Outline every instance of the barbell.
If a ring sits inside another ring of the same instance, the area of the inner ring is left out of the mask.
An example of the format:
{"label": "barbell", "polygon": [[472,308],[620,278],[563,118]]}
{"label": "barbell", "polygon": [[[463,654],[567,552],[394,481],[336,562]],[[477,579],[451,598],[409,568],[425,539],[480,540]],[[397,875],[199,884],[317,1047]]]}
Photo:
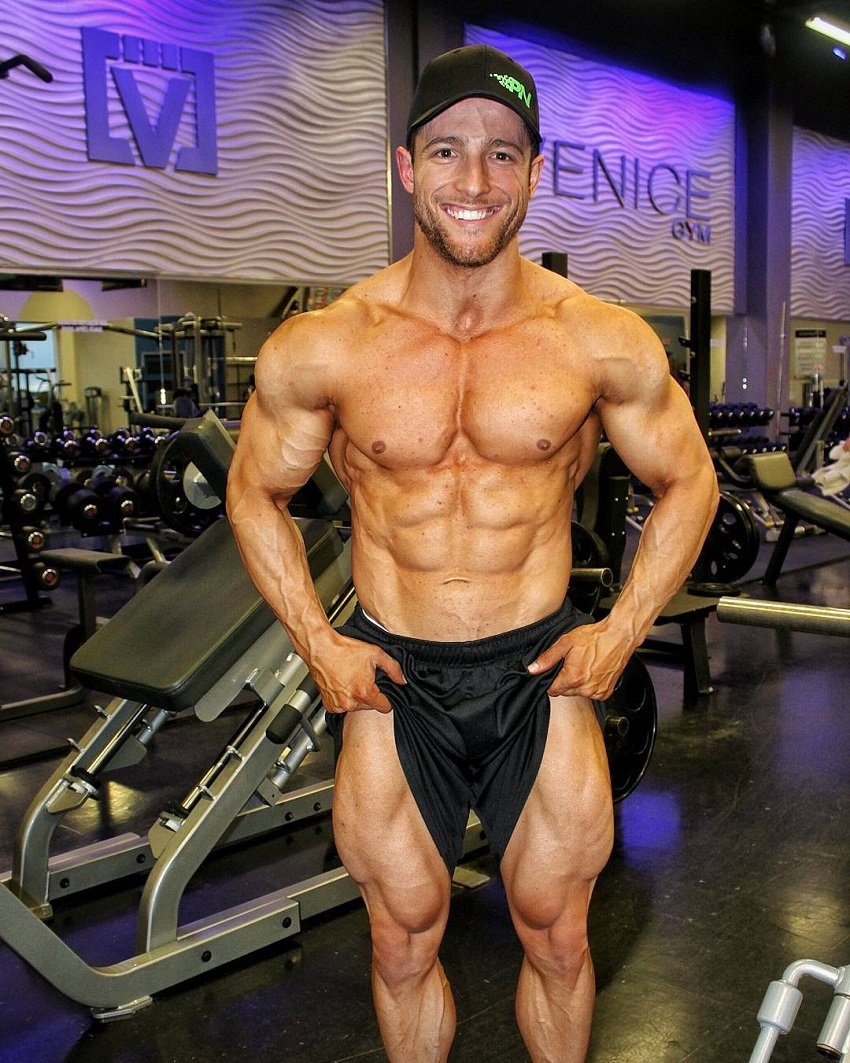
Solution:
{"label": "barbell", "polygon": [[723,596],[719,599],[716,612],[719,621],[755,626],[791,630],[809,633],[850,637],[850,609],[751,599],[744,597]]}

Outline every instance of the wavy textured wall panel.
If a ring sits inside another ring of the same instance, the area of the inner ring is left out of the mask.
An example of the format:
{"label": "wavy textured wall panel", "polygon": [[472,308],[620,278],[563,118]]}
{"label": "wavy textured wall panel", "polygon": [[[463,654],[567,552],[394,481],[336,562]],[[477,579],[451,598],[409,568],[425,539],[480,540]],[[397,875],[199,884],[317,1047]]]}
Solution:
{"label": "wavy textured wall panel", "polygon": [[[389,252],[384,25],[382,0],[87,0],[4,0],[3,58],[22,51],[48,68],[55,79],[48,85],[19,68],[0,84],[0,269],[8,271],[124,272],[203,279],[294,280],[346,285],[387,264]],[[107,136],[129,146],[131,164],[88,160],[86,100],[84,89],[82,26],[157,43],[160,51],[134,59],[125,42],[120,57],[109,60],[97,86],[105,92]],[[173,69],[180,48],[213,55],[217,174],[175,170],[179,149],[194,150],[202,129],[211,130],[194,74]],[[167,143],[166,101],[171,90],[187,94],[165,166],[144,165],[136,134],[141,130],[153,144]],[[134,128],[119,88],[121,72],[144,104]]]}
{"label": "wavy textured wall panel", "polygon": [[850,199],[850,144],[803,129],[795,129],[793,147],[791,289],[791,314],[798,317],[850,320],[850,265],[845,264],[845,222],[846,204]]}
{"label": "wavy textured wall panel", "polygon": [[707,269],[712,271],[712,306],[715,313],[732,313],[734,273],[734,108],[728,101],[689,91],[633,72],[584,59],[551,48],[476,27],[467,27],[467,43],[489,43],[513,56],[533,73],[538,89],[546,165],[520,238],[523,252],[537,261],[547,249],[568,252],[570,276],[586,289],[607,300],[680,307],[690,305],[690,269]]}

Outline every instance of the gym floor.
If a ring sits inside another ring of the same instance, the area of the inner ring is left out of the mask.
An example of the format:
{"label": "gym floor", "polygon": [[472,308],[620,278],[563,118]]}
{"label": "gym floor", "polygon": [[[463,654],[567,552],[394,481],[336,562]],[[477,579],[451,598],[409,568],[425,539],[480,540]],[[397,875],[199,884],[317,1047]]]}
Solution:
{"label": "gym floor", "polygon": [[[686,705],[681,667],[672,659],[647,658],[659,702],[659,734],[651,767],[638,789],[618,807],[616,848],[594,896],[590,922],[598,991],[591,1063],[746,1063],[758,1036],[756,1015],[767,985],[796,960],[807,957],[835,967],[850,963],[848,812],[850,808],[850,729],[846,716],[848,649],[845,639],[719,624],[713,615],[706,626],[715,693]],[[116,1023],[98,1024],[84,1008],[67,1000],[0,943],[0,1061],[36,1063],[209,1063],[246,1058],[311,1063],[384,1059],[370,1001],[368,928],[363,908],[357,903],[309,922],[297,937],[157,996],[152,1006]],[[485,854],[472,861],[490,880],[476,890],[456,889],[442,957],[458,1003],[458,1029],[452,1063],[516,1063],[528,1059],[514,1024],[512,1000],[520,959],[494,861]],[[57,853],[132,829],[143,834],[164,805],[185,795],[226,741],[236,722],[230,713],[211,724],[179,719],[158,735],[143,763],[111,774],[100,799],[68,817],[54,840]],[[316,873],[335,859],[328,821],[317,820],[292,832],[215,856],[195,877],[183,902],[187,911],[221,908]],[[16,831],[28,803],[58,762],[65,737],[81,737],[93,717],[91,706],[12,719],[0,717],[0,873],[10,868]],[[0,704],[53,692],[61,681],[61,644],[77,610],[73,576],[67,578],[45,610],[0,614]],[[138,880],[56,904],[52,927],[92,965],[111,964],[133,953],[133,907],[141,893]],[[850,608],[850,553],[846,545],[825,535],[796,540],[775,593],[758,583],[771,549],[765,544],[742,589],[751,596]],[[773,1052],[777,1063],[820,1059],[814,1043],[833,997],[829,986],[807,979],[797,1024]],[[98,577],[98,612],[107,617],[132,590],[128,577]],[[301,779],[323,778],[330,768],[324,751],[303,767]]]}

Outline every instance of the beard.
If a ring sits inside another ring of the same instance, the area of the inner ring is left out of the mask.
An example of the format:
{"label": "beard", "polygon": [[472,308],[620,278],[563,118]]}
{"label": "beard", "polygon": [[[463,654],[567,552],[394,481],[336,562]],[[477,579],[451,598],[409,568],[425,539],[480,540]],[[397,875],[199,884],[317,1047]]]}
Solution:
{"label": "beard", "polygon": [[498,216],[502,222],[483,245],[477,237],[452,239],[440,210],[430,206],[418,190],[413,196],[413,210],[415,219],[431,247],[446,261],[461,268],[476,268],[489,264],[503,251],[518,233],[527,212],[527,200],[516,205],[512,212]]}

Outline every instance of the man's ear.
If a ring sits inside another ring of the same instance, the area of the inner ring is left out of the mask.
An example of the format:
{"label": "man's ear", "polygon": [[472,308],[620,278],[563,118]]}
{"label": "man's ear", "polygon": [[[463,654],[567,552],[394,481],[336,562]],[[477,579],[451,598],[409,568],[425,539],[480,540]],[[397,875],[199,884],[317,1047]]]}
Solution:
{"label": "man's ear", "polygon": [[530,195],[533,195],[539,183],[544,164],[544,156],[541,154],[534,158],[531,163],[529,179],[529,187]]}
{"label": "man's ear", "polygon": [[411,152],[405,147],[400,146],[396,148],[396,161],[400,179],[407,193],[413,193],[413,162]]}

